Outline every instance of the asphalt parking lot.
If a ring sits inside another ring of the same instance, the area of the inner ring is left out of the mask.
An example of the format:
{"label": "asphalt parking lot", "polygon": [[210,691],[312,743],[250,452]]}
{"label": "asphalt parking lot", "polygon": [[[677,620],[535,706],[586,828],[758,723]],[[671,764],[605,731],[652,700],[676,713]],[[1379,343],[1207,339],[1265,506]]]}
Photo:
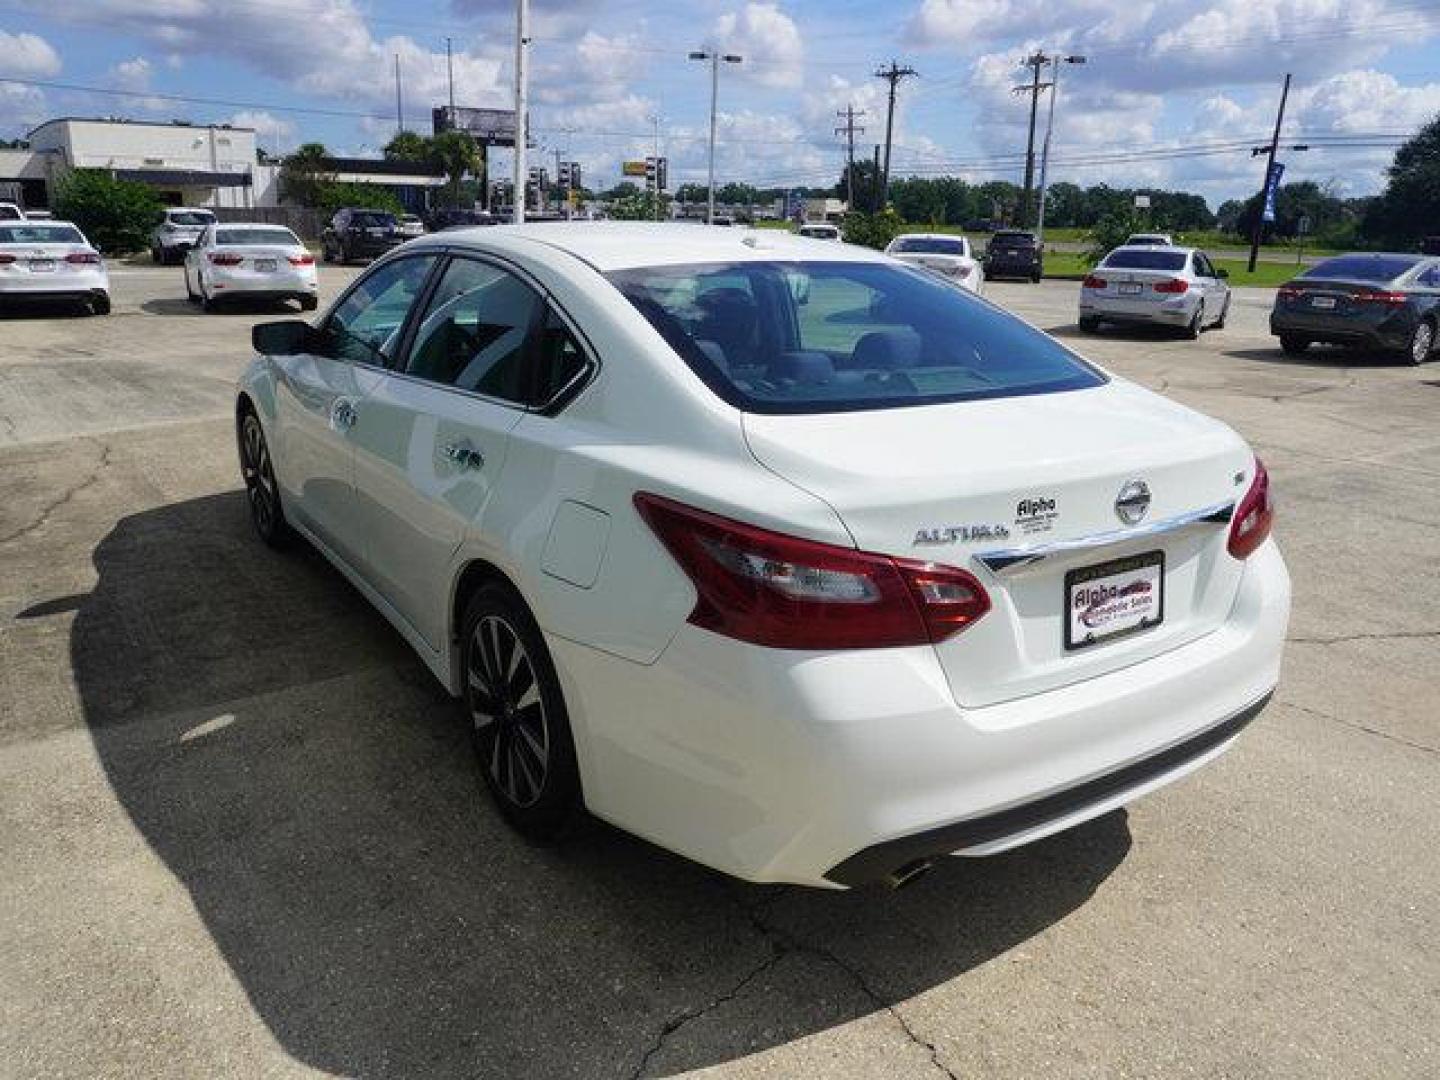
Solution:
{"label": "asphalt parking lot", "polygon": [[[1275,701],[1226,757],[1184,782],[1074,831],[992,860],[951,860],[907,891],[836,893],[739,884],[598,825],[560,850],[527,847],[480,798],[460,715],[390,627],[313,552],[275,555],[252,538],[235,464],[231,386],[247,358],[249,326],[275,309],[205,315],[185,302],[178,268],[116,267],[109,318],[0,317],[0,1075],[26,1077],[291,1075],[623,1077],[703,1070],[717,1076],[1437,1076],[1440,1064],[1440,696],[1440,363],[1419,369],[1329,350],[1285,358],[1265,331],[1269,293],[1239,290],[1229,327],[1195,343],[1139,333],[1082,337],[1074,327],[1076,283],[992,284],[990,295],[1119,372],[1232,423],[1266,459],[1279,495],[1277,532],[1294,577],[1295,605],[1285,674]],[[322,303],[357,271],[321,267]]]}

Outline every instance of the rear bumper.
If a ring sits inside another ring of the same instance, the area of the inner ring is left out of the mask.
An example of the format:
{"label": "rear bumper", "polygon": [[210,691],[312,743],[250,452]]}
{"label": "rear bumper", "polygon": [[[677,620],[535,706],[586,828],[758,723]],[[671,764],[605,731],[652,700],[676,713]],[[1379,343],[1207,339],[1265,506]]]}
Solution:
{"label": "rear bumper", "polygon": [[85,269],[80,271],[58,271],[47,274],[20,274],[0,275],[0,299],[84,299],[99,293],[109,294],[108,274],[102,269]]}
{"label": "rear bumper", "polygon": [[1192,320],[1200,300],[1199,295],[1188,293],[1166,301],[1130,301],[1103,297],[1082,295],[1079,306],[1081,316],[1099,319],[1105,322],[1144,325],[1185,326]]}
{"label": "rear bumper", "polygon": [[208,284],[212,294],[219,297],[241,295],[253,298],[272,297],[299,297],[317,294],[319,281],[312,267],[310,272],[243,273],[239,274],[228,273],[212,268],[208,273]]}
{"label": "rear bumper", "polygon": [[1355,319],[1345,321],[1272,311],[1270,319],[1271,335],[1303,338],[1309,341],[1387,350],[1407,348],[1415,326],[1415,319],[1405,312],[1398,313],[1380,322],[1370,323]]}
{"label": "rear bumper", "polygon": [[915,858],[945,853],[986,854],[1019,845],[1079,823],[1176,779],[1223,751],[1276,685],[1289,611],[1289,578],[1272,541],[1247,561],[1234,607],[1226,623],[1200,639],[1122,669],[1043,693],[979,708],[958,707],[933,649],[927,647],[809,654],[752,647],[686,625],[652,666],[637,665],[571,642],[550,638],[571,713],[587,804],[594,814],[693,859],[746,879],[842,888],[878,877]]}
{"label": "rear bumper", "polygon": [[1043,265],[1040,260],[1026,260],[1005,259],[1001,260],[986,260],[983,264],[984,273],[989,277],[1003,277],[1007,276],[1028,277],[1041,273]]}

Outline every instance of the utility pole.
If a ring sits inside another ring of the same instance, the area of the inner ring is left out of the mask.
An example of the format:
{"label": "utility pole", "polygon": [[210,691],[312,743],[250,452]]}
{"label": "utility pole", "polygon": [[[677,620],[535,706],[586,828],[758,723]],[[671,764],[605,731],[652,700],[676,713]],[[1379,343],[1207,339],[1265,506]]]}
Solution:
{"label": "utility pole", "polygon": [[1264,220],[1264,204],[1271,180],[1292,76],[1288,72],[1285,76],[1274,132],[1268,148],[1265,181],[1261,190],[1261,205],[1253,226],[1248,265],[1249,272],[1255,272],[1262,235]]}
{"label": "utility pole", "polygon": [[661,208],[662,200],[659,182],[660,176],[660,135],[661,115],[657,112],[651,116],[654,128],[653,154],[655,162],[656,174],[654,210],[654,220],[658,223],[661,219]]}
{"label": "utility pole", "polygon": [[513,158],[513,221],[518,224],[524,221],[527,177],[526,148],[528,133],[527,111],[528,103],[528,20],[528,0],[517,0],[516,58],[515,67],[515,142]]}
{"label": "utility pole", "polygon": [[400,58],[398,53],[394,56],[395,66],[395,76],[397,123],[397,135],[404,131],[401,85]]}
{"label": "utility pole", "polygon": [[882,207],[881,170],[880,172],[881,152],[880,144],[876,143],[874,147],[873,166],[874,164],[871,188],[871,213],[878,212]]}
{"label": "utility pole", "polygon": [[846,121],[844,127],[835,127],[835,133],[845,135],[847,142],[847,161],[846,180],[847,210],[855,210],[854,193],[854,157],[855,135],[864,133],[864,126],[856,126],[855,119],[864,115],[864,110],[856,111],[852,105],[847,105],[846,109],[836,113]]}
{"label": "utility pole", "polygon": [[1035,155],[1034,148],[1039,94],[1052,84],[1040,82],[1042,68],[1052,59],[1039,50],[1022,61],[1022,66],[1032,68],[1032,78],[1030,83],[1011,89],[1014,94],[1029,94],[1031,98],[1028,136],[1020,220],[1017,224],[1026,225],[1031,221],[1031,199],[1034,176]]}
{"label": "utility pole", "polygon": [[448,96],[450,112],[450,119],[452,126],[455,122],[455,104],[452,47],[451,37],[445,37],[446,49],[448,88]]}
{"label": "utility pole", "polygon": [[881,68],[874,73],[876,77],[884,79],[889,83],[885,141],[884,163],[880,210],[888,201],[888,182],[890,171],[893,123],[897,86],[901,79],[918,76],[917,72],[908,65],[902,68],[892,59],[888,68]]}

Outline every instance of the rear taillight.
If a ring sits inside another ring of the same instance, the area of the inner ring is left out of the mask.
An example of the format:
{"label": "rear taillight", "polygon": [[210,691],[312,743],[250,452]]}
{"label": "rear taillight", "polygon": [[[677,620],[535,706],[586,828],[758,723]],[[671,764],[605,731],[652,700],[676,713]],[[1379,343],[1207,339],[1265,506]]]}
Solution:
{"label": "rear taillight", "polygon": [[287,256],[287,260],[291,265],[298,266],[304,266],[313,265],[315,260],[313,256],[308,254]]}
{"label": "rear taillight", "polygon": [[1166,294],[1183,294],[1189,290],[1189,282],[1183,279],[1174,278],[1153,284],[1153,291]]}
{"label": "rear taillight", "polygon": [[767,647],[814,650],[887,647],[937,643],[968,627],[990,610],[990,600],[982,584],[965,570],[868,553],[777,533],[699,510],[643,491],[633,498],[638,511],[693,583],[698,600],[689,617],[690,623],[733,638]]}
{"label": "rear taillight", "polygon": [[215,253],[210,253],[207,258],[212,265],[221,266],[235,266],[241,264],[243,260],[243,256],[237,254]]}
{"label": "rear taillight", "polygon": [[1094,275],[1087,275],[1082,282],[1082,287],[1087,289],[1102,290],[1106,288],[1108,284],[1107,280],[1101,277]]}
{"label": "rear taillight", "polygon": [[1302,290],[1298,287],[1291,285],[1282,285],[1277,291],[1277,299],[1281,301],[1294,301],[1299,299],[1302,295]]}
{"label": "rear taillight", "polygon": [[1269,535],[1273,524],[1274,508],[1271,496],[1268,472],[1258,457],[1255,461],[1255,473],[1250,487],[1237,507],[1232,520],[1227,546],[1229,553],[1237,559],[1245,559],[1257,549]]}
{"label": "rear taillight", "polygon": [[85,265],[97,265],[101,262],[101,258],[97,253],[91,252],[75,252],[65,255],[65,261],[70,264]]}
{"label": "rear taillight", "polygon": [[1397,307],[1404,306],[1407,301],[1407,294],[1402,292],[1368,290],[1355,293],[1349,298],[1354,302],[1378,304],[1389,307]]}

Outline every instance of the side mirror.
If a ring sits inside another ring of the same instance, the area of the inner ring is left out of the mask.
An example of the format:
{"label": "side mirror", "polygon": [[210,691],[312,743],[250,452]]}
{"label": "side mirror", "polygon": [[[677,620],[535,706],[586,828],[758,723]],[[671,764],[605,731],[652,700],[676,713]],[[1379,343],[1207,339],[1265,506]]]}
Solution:
{"label": "side mirror", "polygon": [[1218,278],[1225,280],[1230,277],[1229,270],[1222,268],[1217,268],[1216,271]]}
{"label": "side mirror", "polygon": [[272,356],[286,356],[310,351],[317,334],[310,324],[299,320],[286,320],[258,324],[252,327],[252,346],[257,354]]}

